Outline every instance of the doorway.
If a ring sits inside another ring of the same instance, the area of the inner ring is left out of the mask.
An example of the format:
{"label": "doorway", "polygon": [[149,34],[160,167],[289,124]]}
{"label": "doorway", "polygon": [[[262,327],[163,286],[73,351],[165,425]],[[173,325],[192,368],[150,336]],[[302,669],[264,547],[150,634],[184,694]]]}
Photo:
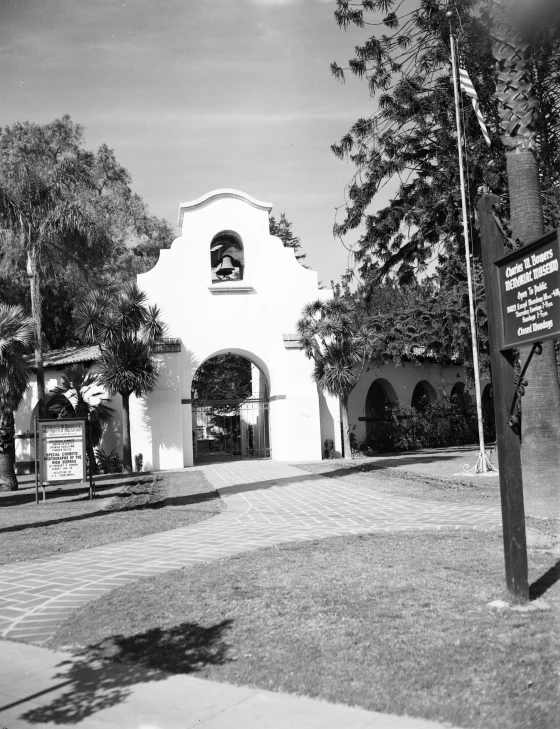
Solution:
{"label": "doorway", "polygon": [[195,463],[206,463],[216,461],[271,458],[270,437],[269,396],[268,382],[259,367],[246,357],[229,353],[215,356],[203,363],[196,372],[192,386],[193,436],[193,451]]}

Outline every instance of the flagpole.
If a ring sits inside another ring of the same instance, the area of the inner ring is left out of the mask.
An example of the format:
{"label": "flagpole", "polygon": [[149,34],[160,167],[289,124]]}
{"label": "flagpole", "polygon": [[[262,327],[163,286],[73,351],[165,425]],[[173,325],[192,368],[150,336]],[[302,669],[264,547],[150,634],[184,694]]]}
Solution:
{"label": "flagpole", "polygon": [[[469,302],[470,321],[475,389],[475,393],[479,438],[479,456],[473,469],[473,473],[485,473],[491,470],[495,470],[489,462],[486,455],[484,438],[478,347],[472,284],[471,264],[466,192],[462,142],[461,121],[456,52],[456,42],[451,30],[450,32],[453,82],[455,103],[458,152],[463,220],[463,229],[465,248]],[[464,470],[469,470],[467,466]]]}

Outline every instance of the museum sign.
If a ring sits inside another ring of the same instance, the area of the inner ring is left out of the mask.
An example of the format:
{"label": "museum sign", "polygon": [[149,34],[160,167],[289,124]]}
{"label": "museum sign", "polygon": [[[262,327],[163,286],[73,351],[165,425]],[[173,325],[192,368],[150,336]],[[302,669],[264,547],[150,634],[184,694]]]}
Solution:
{"label": "museum sign", "polygon": [[550,339],[560,338],[560,239],[557,230],[546,236],[505,256],[497,261],[499,294],[502,318],[502,339],[500,349],[504,350]]}

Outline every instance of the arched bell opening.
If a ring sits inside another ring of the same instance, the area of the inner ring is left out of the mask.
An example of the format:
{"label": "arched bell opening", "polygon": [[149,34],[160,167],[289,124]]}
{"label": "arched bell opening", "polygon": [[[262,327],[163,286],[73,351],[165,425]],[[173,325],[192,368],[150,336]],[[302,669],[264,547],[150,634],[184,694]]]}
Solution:
{"label": "arched bell opening", "polygon": [[266,376],[259,366],[246,357],[237,354],[225,353],[208,358],[196,371],[192,384],[193,442],[194,459],[197,463],[251,458],[267,458],[271,457],[269,414],[269,386]]}
{"label": "arched bell opening", "polygon": [[210,245],[210,250],[212,277],[212,282],[215,283],[239,280],[243,280],[244,270],[244,251],[242,239],[236,232],[229,230],[224,230],[217,234],[213,237]]}
{"label": "arched bell opening", "polygon": [[380,377],[371,384],[366,397],[365,413],[366,419],[366,442],[370,447],[375,449],[383,439],[389,426],[387,418],[388,410],[392,405],[396,404],[398,399],[395,391],[390,382]]}
{"label": "arched bell opening", "polygon": [[437,396],[434,388],[426,379],[418,382],[413,391],[411,402],[411,407],[420,412],[424,411],[428,406],[431,403],[435,401]]}

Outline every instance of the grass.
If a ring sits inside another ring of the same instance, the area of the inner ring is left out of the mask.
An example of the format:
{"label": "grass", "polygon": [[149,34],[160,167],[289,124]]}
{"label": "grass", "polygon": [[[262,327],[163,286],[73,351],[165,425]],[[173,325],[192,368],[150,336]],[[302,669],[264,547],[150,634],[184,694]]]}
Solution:
{"label": "grass", "polygon": [[34,488],[24,486],[20,491],[0,494],[0,563],[18,562],[102,545],[185,526],[213,516],[223,508],[223,502],[200,471],[187,471],[178,473],[161,474],[143,477],[102,481],[97,485],[97,497],[89,502],[88,493],[83,487],[68,486],[58,489],[49,489],[46,503],[34,504]]}
{"label": "grass", "polygon": [[337,538],[275,547],[168,573],[120,588],[73,614],[60,628],[50,647],[73,647],[87,661],[105,658],[149,669],[195,674],[204,678],[312,696],[374,710],[422,717],[472,729],[551,729],[557,725],[559,700],[560,640],[558,632],[560,605],[559,563],[548,553],[532,555],[532,580],[548,575],[538,583],[552,609],[547,612],[492,612],[486,603],[505,596],[502,542],[498,533],[422,533]]}

